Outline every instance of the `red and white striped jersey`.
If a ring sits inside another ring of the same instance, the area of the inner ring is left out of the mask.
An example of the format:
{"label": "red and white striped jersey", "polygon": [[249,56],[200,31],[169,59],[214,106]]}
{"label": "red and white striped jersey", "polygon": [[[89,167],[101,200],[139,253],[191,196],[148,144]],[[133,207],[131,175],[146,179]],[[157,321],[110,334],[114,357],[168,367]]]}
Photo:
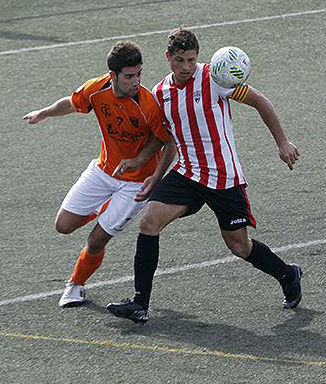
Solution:
{"label": "red and white striped jersey", "polygon": [[217,189],[225,189],[246,184],[246,180],[241,167],[236,150],[234,139],[232,119],[228,97],[241,102],[247,94],[249,89],[247,85],[231,89],[225,89],[218,86],[211,77],[208,64],[198,64],[194,74],[182,88],[174,82],[171,73],[167,76],[153,88],[153,95],[163,111],[168,122],[178,150],[179,160],[173,169],[185,176],[210,188]]}

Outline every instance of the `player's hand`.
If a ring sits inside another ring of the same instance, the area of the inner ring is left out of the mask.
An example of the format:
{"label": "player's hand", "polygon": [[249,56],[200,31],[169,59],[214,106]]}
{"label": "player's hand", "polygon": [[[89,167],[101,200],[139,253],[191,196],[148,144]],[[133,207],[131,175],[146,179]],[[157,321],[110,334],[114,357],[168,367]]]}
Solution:
{"label": "player's hand", "polygon": [[112,175],[113,176],[117,174],[120,176],[121,176],[127,171],[131,171],[139,168],[142,164],[137,158],[125,159],[121,160],[120,162],[114,171]]}
{"label": "player's hand", "polygon": [[159,181],[154,175],[150,176],[145,179],[143,184],[140,190],[137,194],[134,200],[138,202],[146,200],[149,196],[157,182]]}
{"label": "player's hand", "polygon": [[23,120],[27,120],[29,124],[36,124],[45,119],[45,117],[41,112],[40,110],[36,110],[29,113],[24,116],[23,115]]}
{"label": "player's hand", "polygon": [[288,141],[288,142],[285,143],[279,146],[279,155],[282,161],[284,161],[288,166],[290,170],[293,170],[293,166],[298,159],[301,154],[298,148],[292,143]]}

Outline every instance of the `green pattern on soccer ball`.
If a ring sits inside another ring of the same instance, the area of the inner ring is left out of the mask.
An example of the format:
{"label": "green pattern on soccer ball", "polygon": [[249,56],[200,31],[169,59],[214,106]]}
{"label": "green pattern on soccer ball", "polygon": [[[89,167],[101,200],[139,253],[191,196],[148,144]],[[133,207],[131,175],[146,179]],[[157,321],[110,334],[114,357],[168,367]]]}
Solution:
{"label": "green pattern on soccer ball", "polygon": [[244,76],[244,72],[240,69],[236,67],[230,67],[230,74],[231,74],[239,79],[242,79]]}
{"label": "green pattern on soccer ball", "polygon": [[226,63],[222,61],[220,61],[216,63],[213,68],[213,71],[216,75],[224,66],[225,68]]}
{"label": "green pattern on soccer ball", "polygon": [[238,54],[236,50],[230,49],[229,50],[229,57],[231,61],[235,61],[237,58]]}

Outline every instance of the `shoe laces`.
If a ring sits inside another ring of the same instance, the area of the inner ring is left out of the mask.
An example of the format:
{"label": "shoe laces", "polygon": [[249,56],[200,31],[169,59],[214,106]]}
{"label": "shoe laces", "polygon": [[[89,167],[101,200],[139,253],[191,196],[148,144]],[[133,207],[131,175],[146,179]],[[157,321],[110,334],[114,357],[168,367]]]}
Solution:
{"label": "shoe laces", "polygon": [[66,288],[68,288],[68,290],[67,294],[69,294],[76,290],[80,291],[81,289],[81,287],[77,284],[68,281],[66,284]]}
{"label": "shoe laces", "polygon": [[121,299],[121,304],[128,304],[132,302],[130,298],[126,298],[122,300]]}

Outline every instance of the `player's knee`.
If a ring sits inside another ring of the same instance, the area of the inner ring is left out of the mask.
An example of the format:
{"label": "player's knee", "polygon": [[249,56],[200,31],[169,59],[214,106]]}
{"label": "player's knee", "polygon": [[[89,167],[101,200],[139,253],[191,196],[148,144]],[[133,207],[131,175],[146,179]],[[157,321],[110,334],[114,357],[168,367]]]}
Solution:
{"label": "player's knee", "polygon": [[153,218],[153,215],[149,214],[144,214],[141,219],[139,224],[140,232],[147,235],[153,236],[158,235],[161,229],[161,225],[157,219]]}
{"label": "player's knee", "polygon": [[97,254],[103,251],[104,248],[106,244],[106,242],[102,241],[97,241],[91,238],[88,238],[87,243],[87,249],[88,253],[93,254]]}
{"label": "player's knee", "polygon": [[74,230],[74,228],[73,228],[66,223],[68,222],[66,222],[59,217],[59,218],[56,219],[55,223],[55,227],[56,231],[62,234],[69,234],[73,232]]}
{"label": "player's knee", "polygon": [[108,241],[113,237],[103,232],[105,231],[99,230],[94,229],[89,235],[87,240],[87,244],[88,252],[92,254],[97,254],[103,251]]}
{"label": "player's knee", "polygon": [[240,241],[236,241],[226,244],[232,253],[234,255],[241,258],[245,259],[249,256],[250,250],[247,243],[244,243]]}

